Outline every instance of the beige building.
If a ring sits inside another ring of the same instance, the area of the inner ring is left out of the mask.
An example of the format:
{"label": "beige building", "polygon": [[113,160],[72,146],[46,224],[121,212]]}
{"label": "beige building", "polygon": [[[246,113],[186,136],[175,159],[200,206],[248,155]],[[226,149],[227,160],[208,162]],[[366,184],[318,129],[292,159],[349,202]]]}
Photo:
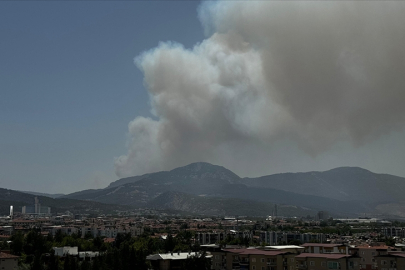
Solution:
{"label": "beige building", "polygon": [[332,270],[336,269],[343,270],[360,270],[359,258],[354,256],[343,254],[325,254],[307,253],[303,253],[295,256],[296,264],[296,268],[294,269],[301,270]]}
{"label": "beige building", "polygon": [[398,270],[405,269],[405,253],[401,252],[394,252],[396,253],[392,253],[385,255],[376,256],[375,259],[374,269],[385,270]]}
{"label": "beige building", "polygon": [[0,269],[3,270],[17,270],[18,268],[18,256],[15,256],[7,253],[1,252],[0,253]]}
{"label": "beige building", "polygon": [[[181,270],[182,268],[182,263],[188,258],[192,256],[199,256],[199,254],[198,253],[190,252],[172,252],[174,253],[158,254],[153,254],[146,257],[146,260],[150,262],[153,270]],[[211,259],[211,255],[207,254],[204,258]]]}
{"label": "beige building", "polygon": [[326,253],[345,254],[349,254],[348,246],[341,244],[330,244],[312,243],[306,243],[300,246],[305,248],[304,252],[307,253]]}
{"label": "beige building", "polygon": [[295,261],[294,256],[298,254],[282,250],[266,250],[251,248],[243,248],[239,249],[224,249],[220,251],[215,251],[211,252],[212,256],[212,269],[219,270],[230,270],[234,269],[245,270],[295,270]]}
{"label": "beige building", "polygon": [[389,252],[397,250],[396,249],[389,246],[381,245],[375,245],[367,246],[369,245],[365,245],[363,246],[358,246],[354,248],[350,248],[350,254],[355,255],[356,255],[361,258],[360,259],[361,269],[363,269],[370,270],[375,269],[376,263],[375,257],[378,256],[382,256],[387,255]]}

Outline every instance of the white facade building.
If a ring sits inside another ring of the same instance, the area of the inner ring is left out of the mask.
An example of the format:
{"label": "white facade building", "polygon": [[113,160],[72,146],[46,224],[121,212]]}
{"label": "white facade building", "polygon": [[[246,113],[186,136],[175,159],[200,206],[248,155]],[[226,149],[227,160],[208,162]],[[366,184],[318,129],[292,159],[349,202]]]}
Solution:
{"label": "white facade building", "polygon": [[55,255],[58,256],[62,257],[63,256],[70,255],[77,256],[78,254],[78,249],[77,245],[76,247],[64,246],[66,247],[53,247],[54,252],[55,250]]}

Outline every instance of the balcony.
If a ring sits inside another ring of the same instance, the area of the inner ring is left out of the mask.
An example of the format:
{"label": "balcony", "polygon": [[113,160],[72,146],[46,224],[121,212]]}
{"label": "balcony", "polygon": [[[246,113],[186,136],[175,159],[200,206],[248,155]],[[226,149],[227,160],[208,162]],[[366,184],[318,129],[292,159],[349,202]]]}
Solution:
{"label": "balcony", "polygon": [[249,260],[247,259],[245,260],[241,260],[240,259],[239,264],[245,266],[249,265]]}

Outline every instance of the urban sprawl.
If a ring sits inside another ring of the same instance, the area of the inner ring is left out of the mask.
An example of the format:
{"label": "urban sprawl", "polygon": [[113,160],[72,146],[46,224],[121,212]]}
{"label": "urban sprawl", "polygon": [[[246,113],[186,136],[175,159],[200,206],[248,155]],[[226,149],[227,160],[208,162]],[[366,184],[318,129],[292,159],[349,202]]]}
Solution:
{"label": "urban sprawl", "polygon": [[216,217],[182,216],[149,209],[106,215],[94,216],[69,212],[52,214],[50,207],[42,206],[36,198],[34,205],[22,207],[21,212],[14,212],[11,206],[9,216],[0,217],[0,269],[37,269],[62,270],[85,269],[152,269],[156,270],[183,269],[200,269],[229,270],[233,269],[268,270],[285,270],[368,269],[395,270],[405,269],[405,224],[398,221],[389,221],[366,217],[354,219],[335,219],[320,211],[316,217],[282,217],[278,216],[258,217]]}

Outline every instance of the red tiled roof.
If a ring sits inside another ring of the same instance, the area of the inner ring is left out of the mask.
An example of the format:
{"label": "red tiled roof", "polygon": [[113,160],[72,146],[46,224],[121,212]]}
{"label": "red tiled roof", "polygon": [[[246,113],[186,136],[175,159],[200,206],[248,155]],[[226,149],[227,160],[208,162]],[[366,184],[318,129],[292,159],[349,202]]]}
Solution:
{"label": "red tiled roof", "polygon": [[[401,252],[397,252],[399,253],[391,253],[387,255],[384,256],[391,256],[405,257],[405,253]],[[383,256],[385,255],[381,255]]]}
{"label": "red tiled roof", "polygon": [[115,240],[115,238],[104,238],[104,243],[113,243]]}
{"label": "red tiled roof", "polygon": [[303,247],[332,247],[343,246],[343,244],[330,244],[314,243],[306,243],[301,245]]}
{"label": "red tiled roof", "polygon": [[362,246],[357,246],[354,248],[361,249],[379,249],[386,250],[391,248],[393,247],[387,246],[371,246],[366,245]]}
{"label": "red tiled roof", "polygon": [[254,249],[222,249],[227,252],[235,253],[243,255],[278,255],[286,253],[285,251],[273,251]]}
{"label": "red tiled roof", "polygon": [[1,252],[0,253],[0,258],[3,259],[16,259],[20,257],[13,255],[7,253]]}

